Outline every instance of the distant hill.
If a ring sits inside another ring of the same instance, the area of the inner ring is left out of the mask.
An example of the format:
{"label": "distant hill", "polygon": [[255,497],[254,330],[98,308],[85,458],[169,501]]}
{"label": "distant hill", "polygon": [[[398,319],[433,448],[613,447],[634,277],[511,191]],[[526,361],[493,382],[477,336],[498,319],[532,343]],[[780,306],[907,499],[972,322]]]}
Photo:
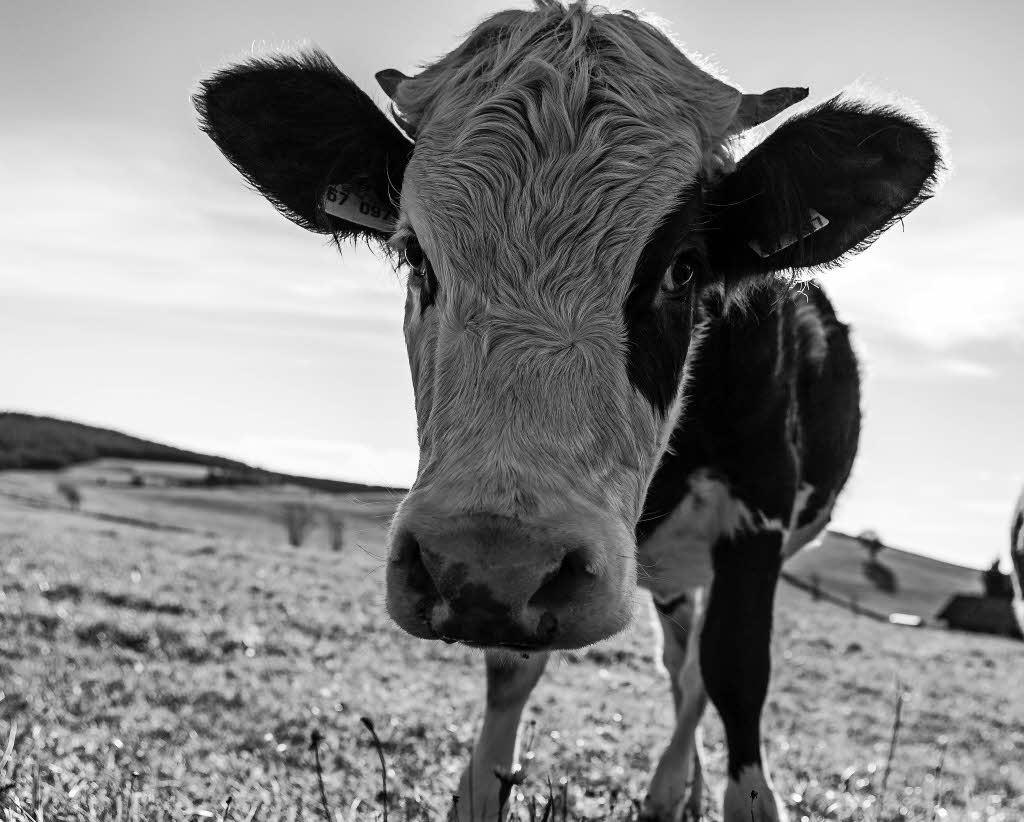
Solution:
{"label": "distant hill", "polygon": [[12,412],[0,412],[0,470],[24,469],[47,470],[61,470],[74,465],[107,458],[193,464],[221,469],[242,481],[261,483],[289,483],[318,490],[335,493],[388,491],[400,492],[404,489],[285,474],[259,469],[239,461],[185,450],[135,437],[116,431],[59,419]]}
{"label": "distant hill", "polygon": [[[914,614],[931,623],[954,595],[983,593],[982,572],[887,546],[879,553],[875,567],[869,567],[869,551],[857,538],[829,530],[818,547],[805,549],[786,563],[784,573],[789,580],[802,587],[818,587],[822,593],[848,602],[854,601],[862,610],[884,616],[893,613]],[[330,493],[401,492],[405,490],[269,472],[235,460],[184,450],[105,429],[63,420],[20,413],[0,412],[0,470],[21,469],[61,470],[77,465],[107,459],[131,460],[190,465],[221,469],[228,482],[264,484],[287,483]]]}
{"label": "distant hill", "polygon": [[869,552],[857,538],[838,532],[828,531],[819,546],[805,549],[785,563],[785,572],[806,584],[816,579],[822,591],[856,601],[862,608],[883,614],[900,613],[918,615],[928,622],[933,621],[954,594],[984,594],[981,571],[945,562],[908,551],[887,547],[878,554],[877,561],[884,570],[890,585],[879,584],[881,575],[867,567]]}

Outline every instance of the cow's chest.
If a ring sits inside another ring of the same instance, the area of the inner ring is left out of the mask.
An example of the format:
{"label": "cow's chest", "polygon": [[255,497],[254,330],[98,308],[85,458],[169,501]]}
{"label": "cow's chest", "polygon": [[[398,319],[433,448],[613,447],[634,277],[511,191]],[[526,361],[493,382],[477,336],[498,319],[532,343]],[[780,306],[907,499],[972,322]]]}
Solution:
{"label": "cow's chest", "polygon": [[656,601],[667,601],[678,595],[683,588],[689,589],[707,586],[712,579],[711,549],[721,530],[722,494],[728,494],[720,482],[701,477],[695,481],[691,479],[688,489],[672,510],[638,546],[638,584],[650,591]]}
{"label": "cow's chest", "polygon": [[[799,528],[752,512],[748,506],[731,494],[727,484],[703,469],[691,474],[687,482],[687,489],[673,509],[638,546],[638,584],[651,592],[656,602],[670,601],[684,591],[708,587],[713,577],[712,548],[720,537],[733,537],[739,532],[778,531],[782,537],[781,551],[784,558],[788,558],[819,535],[830,517],[834,497],[830,498],[824,508],[813,513],[807,525]],[[813,488],[805,485],[795,499],[795,509],[799,511],[812,494]]]}

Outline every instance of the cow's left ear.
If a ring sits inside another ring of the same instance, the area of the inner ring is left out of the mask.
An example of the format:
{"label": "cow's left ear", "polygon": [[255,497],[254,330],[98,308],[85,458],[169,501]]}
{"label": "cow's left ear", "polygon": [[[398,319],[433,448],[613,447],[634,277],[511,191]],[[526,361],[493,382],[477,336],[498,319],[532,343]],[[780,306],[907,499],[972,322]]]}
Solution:
{"label": "cow's left ear", "polygon": [[372,100],[321,51],[313,47],[295,51],[256,56],[221,70],[201,82],[193,97],[202,127],[226,157],[283,215],[307,230],[342,237],[363,237],[384,241],[395,228],[395,202],[413,146]]}
{"label": "cow's left ear", "polygon": [[869,245],[877,236],[930,195],[942,163],[935,133],[898,110],[835,98],[786,122],[739,161],[734,172],[724,176],[706,196],[710,213],[706,236],[711,268],[728,281],[751,274],[788,269],[828,266]]}

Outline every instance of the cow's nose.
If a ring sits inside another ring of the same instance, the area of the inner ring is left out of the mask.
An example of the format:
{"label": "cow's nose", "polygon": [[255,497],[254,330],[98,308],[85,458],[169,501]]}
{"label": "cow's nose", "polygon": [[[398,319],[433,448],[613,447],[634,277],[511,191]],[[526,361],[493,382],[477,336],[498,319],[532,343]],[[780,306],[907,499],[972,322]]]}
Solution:
{"label": "cow's nose", "polygon": [[595,547],[568,539],[553,530],[491,515],[469,515],[450,520],[441,528],[411,516],[396,524],[391,536],[391,557],[387,571],[388,610],[401,627],[418,636],[485,646],[527,649],[574,647],[604,637],[622,627],[622,621],[611,618],[615,608],[609,609],[609,589],[621,587],[599,571]]}
{"label": "cow's nose", "polygon": [[[422,599],[428,628],[440,639],[492,646],[497,645],[528,648],[543,647],[557,635],[560,606],[584,594],[595,582],[595,572],[589,568],[584,550],[544,539],[516,527],[516,539],[510,540],[509,528],[489,518],[476,516],[464,520],[448,533],[418,535],[408,528],[397,535],[392,570],[409,589],[401,593]],[[487,550],[502,545],[503,551]]]}

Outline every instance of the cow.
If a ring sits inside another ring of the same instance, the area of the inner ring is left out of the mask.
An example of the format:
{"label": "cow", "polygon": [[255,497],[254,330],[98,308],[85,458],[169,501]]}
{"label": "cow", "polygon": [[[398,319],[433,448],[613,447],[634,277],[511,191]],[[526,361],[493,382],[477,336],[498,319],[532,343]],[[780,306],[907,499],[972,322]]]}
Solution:
{"label": "cow", "polygon": [[1011,576],[1014,589],[1013,608],[1021,633],[1024,634],[1024,488],[1014,506],[1011,520],[1010,535]]}
{"label": "cow", "polygon": [[832,268],[869,243],[932,194],[943,163],[935,131],[898,107],[840,95],[790,117],[744,154],[743,135],[808,96],[805,87],[744,94],[690,59],[659,27],[636,14],[537,0],[532,9],[499,12],[478,25],[459,46],[411,77],[391,68],[377,74],[391,117],[316,48],[257,55],[213,73],[193,95],[202,128],[249,183],[296,224],[342,243],[363,239],[380,247],[408,272],[404,327],[414,391],[419,449],[417,476],[387,534],[386,606],[393,621],[412,636],[484,649],[487,711],[461,784],[455,812],[460,820],[495,819],[499,811],[497,771],[512,767],[521,712],[551,653],[596,643],[629,625],[640,588],[651,591],[678,721],[644,799],[644,818],[670,821],[700,810],[703,782],[696,728],[709,699],[723,719],[729,752],[722,814],[728,822],[772,822],[785,818],[764,759],[759,722],[769,683],[773,601],[782,561],[822,531],[852,467],[860,426],[858,367],[846,328],[811,275]]}

